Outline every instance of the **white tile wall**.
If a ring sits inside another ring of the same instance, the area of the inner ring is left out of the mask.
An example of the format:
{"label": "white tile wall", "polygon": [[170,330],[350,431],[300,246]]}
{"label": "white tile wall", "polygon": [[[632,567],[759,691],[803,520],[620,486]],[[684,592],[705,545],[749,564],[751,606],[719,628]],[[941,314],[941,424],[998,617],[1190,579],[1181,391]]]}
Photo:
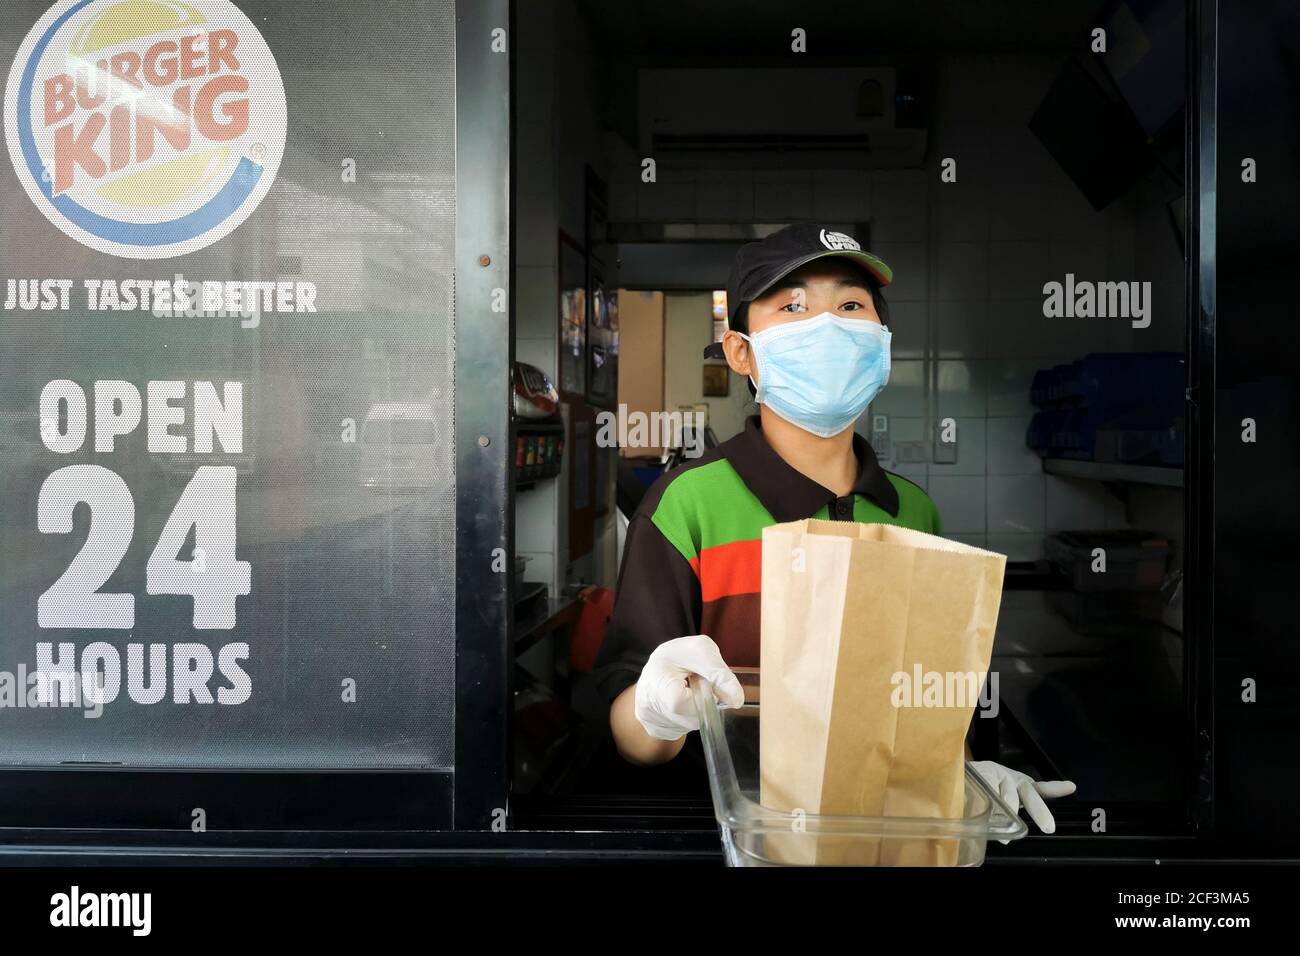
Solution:
{"label": "white tile wall", "polygon": [[895,301],[891,296],[887,302],[889,313],[889,324],[892,334],[890,346],[891,361],[910,360],[921,360],[925,358],[928,340],[927,327],[928,305],[923,301]]}
{"label": "white tile wall", "polygon": [[744,222],[754,220],[754,184],[752,171],[747,170],[709,171],[701,174],[696,183],[696,218],[703,222]]}
{"label": "white tile wall", "polygon": [[[1000,358],[1032,358],[1036,360],[1035,368],[1047,366],[1072,359],[1103,346],[1104,320],[1072,317],[1048,317],[1043,315],[1042,295],[1035,299],[997,300],[990,303],[989,342],[988,355]],[[1027,402],[1028,387],[1022,394]]]}
{"label": "white tile wall", "polygon": [[[1034,332],[1043,326],[1041,299],[1009,299],[998,297],[989,302],[989,319],[987,324],[988,342],[987,354],[997,359],[1031,357],[1036,359],[1044,357],[1044,347],[1034,341]],[[1019,391],[1017,402],[1023,407],[1028,398],[1028,381],[1026,387]],[[1036,362],[1034,368],[1042,363]]]}
{"label": "white tile wall", "polygon": [[873,252],[885,261],[893,271],[895,277],[885,293],[892,308],[894,302],[925,301],[927,297],[928,260],[926,244],[921,242],[902,243],[872,242]]}
{"label": "white tile wall", "polygon": [[872,410],[878,414],[906,416],[915,416],[924,410],[924,387],[926,363],[920,360],[891,361],[889,383],[872,404]]}
{"label": "white tile wall", "polygon": [[903,242],[926,242],[928,235],[928,202],[929,174],[920,170],[889,170],[876,173],[871,182],[871,207],[873,218],[872,244]]}
{"label": "white tile wall", "polygon": [[[973,169],[964,164],[964,159],[958,161],[956,183],[941,183],[937,190],[938,219],[937,224],[938,234],[948,241],[957,242],[981,242],[989,239],[990,217],[990,195],[988,190],[980,185]],[[963,152],[965,147],[958,147],[957,152]]]}
{"label": "white tile wall", "polygon": [[[986,366],[986,379],[988,392],[987,413],[989,417],[1021,416],[1032,413],[1033,408],[1027,400],[1034,373],[1040,368],[1052,364],[1041,358],[1003,357],[991,357]],[[994,303],[990,324],[991,328],[996,326],[999,314]],[[991,344],[990,355],[995,355]]]}
{"label": "white tile wall", "polygon": [[676,221],[694,219],[696,212],[697,185],[694,178],[667,170],[657,170],[655,181],[649,182],[636,181],[636,190],[638,219]]}
{"label": "white tile wall", "polygon": [[959,421],[982,419],[985,414],[987,405],[987,363],[982,361],[940,359],[935,363],[936,387],[934,410],[938,418],[953,417]]}
{"label": "white tile wall", "polygon": [[1045,557],[1045,538],[1040,534],[1003,534],[989,533],[986,546],[990,550],[1006,555],[1010,561],[1036,561]]}
{"label": "white tile wall", "polygon": [[806,219],[813,200],[812,177],[811,171],[780,171],[764,170],[755,173],[754,190],[755,217],[760,221],[773,221]]}
{"label": "white tile wall", "polygon": [[[982,129],[968,130],[941,129],[936,130],[935,145],[931,159],[931,173],[937,175],[944,161],[951,160],[955,163],[956,181],[941,184],[940,196],[974,191],[981,195],[988,195],[992,185],[1000,181],[1002,174],[998,157],[993,154],[987,131]],[[984,204],[986,209],[991,208],[991,199]],[[983,234],[971,238],[988,238]],[[964,237],[952,236],[953,241]]]}
{"label": "white tile wall", "polygon": [[1044,501],[1044,475],[1039,474],[989,475],[987,479],[987,529],[990,534],[1041,534],[1044,529],[1045,508]]}
{"label": "white tile wall", "polygon": [[986,118],[989,105],[987,92],[992,76],[992,56],[963,56],[949,58],[940,64],[936,110],[937,128],[953,135],[987,135],[988,127]]}
{"label": "white tile wall", "polygon": [[1027,447],[1025,435],[1032,416],[1025,414],[1020,416],[991,418],[986,419],[987,435],[987,473],[992,476],[1023,475],[1042,475],[1041,461],[1035,453]]}
{"label": "white tile wall", "polygon": [[[1074,234],[1054,237],[1050,241],[1051,256],[1050,273],[1060,281],[1064,281],[1065,274],[1073,273],[1077,280],[1084,279],[1092,281],[1110,277],[1107,265],[1110,251],[1103,228],[1100,241],[1092,240]],[[1133,277],[1127,269],[1123,275],[1115,278],[1129,279]]]}
{"label": "white tile wall", "polygon": [[937,303],[937,334],[935,344],[936,356],[941,359],[949,358],[982,359],[989,355],[990,318],[991,312],[988,302],[973,300],[950,300]]}
{"label": "white tile wall", "polygon": [[947,242],[942,239],[938,242],[937,263],[937,296],[939,301],[952,300],[980,300],[986,298],[990,290],[989,259],[989,246],[982,242]]}
{"label": "white tile wall", "polygon": [[1107,214],[1097,214],[1072,183],[1067,181],[1052,187],[1049,193],[1044,196],[1044,204],[1052,210],[1050,237],[1054,243],[1063,241],[1083,245],[1089,245],[1106,252],[1114,242],[1127,232],[1131,235],[1131,228],[1117,230],[1117,235],[1109,234]]}
{"label": "white tile wall", "polygon": [[[1022,187],[1026,184],[1049,184],[1061,181],[1064,174],[1051,156],[1024,123],[991,130],[989,134],[990,150],[994,158],[993,169],[995,178],[1005,183],[1013,183]],[[1041,87],[1039,97],[1046,88]]]}
{"label": "white tile wall", "polygon": [[1024,299],[1033,300],[1041,311],[1044,283],[1053,277],[1050,256],[1050,244],[1039,240],[1010,240],[1006,241],[989,241],[988,267],[996,278],[992,280],[990,297],[994,299]]}
{"label": "white tile wall", "polygon": [[871,218],[871,174],[864,170],[819,170],[812,173],[812,216],[817,219],[844,222],[868,222]]}
{"label": "white tile wall", "polygon": [[1102,528],[1106,527],[1108,493],[1100,483],[1045,475],[1046,530],[1053,531],[1073,529]]}
{"label": "white tile wall", "polygon": [[987,528],[986,513],[986,478],[982,476],[937,475],[932,472],[929,476],[927,490],[938,508],[945,533],[985,533]]}
{"label": "white tile wall", "polygon": [[1000,187],[990,201],[988,238],[996,241],[1045,240],[1051,236],[1054,222],[1058,219],[1059,214],[1045,195],[1043,189],[1021,183]]}

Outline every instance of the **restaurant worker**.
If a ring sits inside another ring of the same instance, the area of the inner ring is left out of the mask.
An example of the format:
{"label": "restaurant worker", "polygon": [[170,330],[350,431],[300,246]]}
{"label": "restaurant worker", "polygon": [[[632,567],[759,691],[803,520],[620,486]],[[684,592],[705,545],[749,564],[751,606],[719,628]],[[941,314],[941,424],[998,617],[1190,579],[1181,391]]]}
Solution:
{"label": "restaurant worker", "polygon": [[[675,758],[698,723],[687,681],[694,674],[710,680],[723,706],[741,706],[745,694],[730,668],[759,666],[760,554],[763,527],[806,518],[895,524],[932,534],[942,533],[937,508],[921,487],[883,469],[854,424],[889,380],[891,335],[882,288],[893,280],[890,268],[847,235],[812,224],[795,224],[739,249],[727,284],[728,330],[704,355],[724,358],[733,372],[749,378],[760,413],[748,419],[742,433],[656,481],[630,521],[613,614],[597,663],[596,682],[610,705],[610,726],[619,752],[632,764],[655,765]],[[1070,782],[1036,783],[1026,775],[989,761],[973,765],[1015,810],[1022,804],[1043,831],[1054,832],[1054,822],[1042,799],[1074,792]]]}

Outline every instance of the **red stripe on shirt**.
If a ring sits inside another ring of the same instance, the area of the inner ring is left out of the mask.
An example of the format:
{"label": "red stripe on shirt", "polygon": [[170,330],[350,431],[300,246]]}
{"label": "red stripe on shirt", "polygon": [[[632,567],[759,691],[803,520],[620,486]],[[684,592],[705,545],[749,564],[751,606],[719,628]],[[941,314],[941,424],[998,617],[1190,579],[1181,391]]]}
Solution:
{"label": "red stripe on shirt", "polygon": [[704,604],[725,597],[759,592],[761,576],[761,539],[733,542],[704,549],[691,563],[700,580],[701,598]]}

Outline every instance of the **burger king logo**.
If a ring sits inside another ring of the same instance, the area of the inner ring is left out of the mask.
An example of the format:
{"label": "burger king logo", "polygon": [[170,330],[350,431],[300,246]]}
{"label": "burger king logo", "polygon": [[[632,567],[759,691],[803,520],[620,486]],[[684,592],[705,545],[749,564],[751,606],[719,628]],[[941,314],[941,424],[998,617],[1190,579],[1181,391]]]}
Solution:
{"label": "burger king logo", "polygon": [[253,23],[228,0],[61,0],[28,33],[10,70],[4,105],[7,144],[18,177],[37,206],[63,232],[93,249],[131,259],[162,259],[199,250],[228,235],[250,215],[271,188],[284,153],[287,115],[283,83],[271,51]]}
{"label": "burger king logo", "polygon": [[860,245],[856,240],[844,233],[822,229],[818,232],[820,240],[827,249],[836,250],[860,250]]}

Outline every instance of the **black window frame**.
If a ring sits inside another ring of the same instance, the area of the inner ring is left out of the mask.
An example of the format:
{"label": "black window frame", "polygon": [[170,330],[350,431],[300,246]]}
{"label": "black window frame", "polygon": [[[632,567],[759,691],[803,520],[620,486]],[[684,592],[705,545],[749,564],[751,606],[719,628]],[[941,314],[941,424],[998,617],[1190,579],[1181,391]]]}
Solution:
{"label": "black window frame", "polygon": [[[716,858],[716,835],[630,829],[604,833],[519,833],[482,842],[509,809],[512,575],[492,572],[494,548],[513,554],[514,534],[510,473],[509,371],[514,355],[512,151],[513,0],[456,0],[457,154],[456,341],[457,564],[455,761],[453,771],[262,770],[162,770],[121,768],[17,767],[0,768],[0,854],[67,852],[108,859],[118,850],[140,857],[268,855],[284,859],[347,854],[358,845],[370,846],[374,859],[409,852],[452,854],[493,845],[510,854],[537,852],[557,861],[607,853],[630,857]],[[1002,855],[1042,858],[1173,858],[1204,855],[1214,829],[1214,420],[1216,315],[1215,144],[1218,0],[1189,0],[1187,46],[1187,309],[1188,391],[1185,594],[1189,780],[1188,817],[1196,837],[1133,837],[1118,854],[1114,841],[1062,836],[1004,848]],[[190,831],[192,807],[203,807],[209,816],[206,835]],[[510,305],[507,315],[491,312],[492,291],[505,289]],[[491,34],[506,27],[508,54],[491,52]]]}

